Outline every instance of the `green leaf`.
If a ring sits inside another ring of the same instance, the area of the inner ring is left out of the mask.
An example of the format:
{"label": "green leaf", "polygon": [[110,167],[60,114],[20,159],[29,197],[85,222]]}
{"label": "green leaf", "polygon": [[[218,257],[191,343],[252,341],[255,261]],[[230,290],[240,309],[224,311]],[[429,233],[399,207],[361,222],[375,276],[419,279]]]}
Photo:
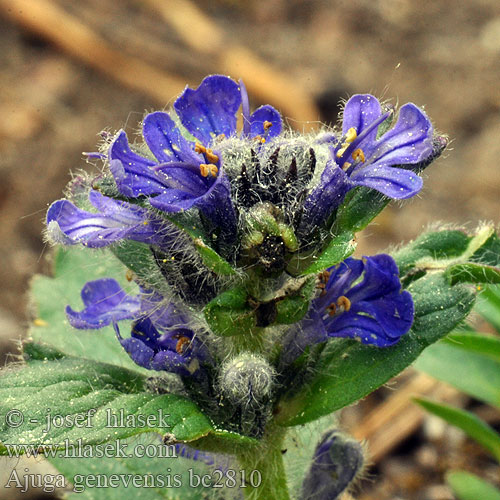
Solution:
{"label": "green leaf", "polygon": [[193,241],[195,247],[201,257],[203,262],[207,268],[216,273],[222,275],[233,275],[238,272],[206,242],[204,232],[197,226],[198,222],[186,213],[175,216],[168,217],[169,220],[189,235]]}
{"label": "green leaf", "polygon": [[202,258],[203,262],[209,269],[217,274],[222,275],[232,275],[236,274],[236,270],[224,259],[214,250],[210,246],[206,245],[201,238],[195,238],[194,241],[195,246]]}
{"label": "green leaf", "polygon": [[500,462],[500,435],[492,428],[474,414],[461,409],[435,402],[427,399],[417,398],[414,400],[425,409],[443,419],[450,424],[461,429],[469,436],[480,444],[485,448]]}
{"label": "green leaf", "polygon": [[467,250],[471,237],[461,230],[441,230],[443,231],[431,232],[422,234],[415,240],[394,253],[392,255],[398,266],[401,276],[407,274],[415,265],[419,261],[427,259],[436,260],[445,260],[460,256]]}
{"label": "green leaf", "polygon": [[[110,363],[144,373],[149,373],[133,362],[117,340],[113,327],[106,327],[97,331],[89,330],[84,331],[75,329],[70,326],[65,314],[65,306],[69,304],[77,310],[83,307],[80,295],[81,290],[86,282],[104,277],[111,277],[117,280],[128,293],[137,294],[137,286],[127,281],[123,265],[111,254],[105,251],[74,247],[67,249],[59,248],[55,250],[53,260],[54,277],[38,275],[33,278],[31,288],[33,308],[37,317],[29,331],[32,340],[45,343],[67,354]],[[127,329],[125,321],[122,328]]]}
{"label": "green leaf", "polygon": [[485,286],[481,291],[480,298],[476,305],[476,310],[489,322],[493,325],[496,331],[500,333],[500,287],[492,285],[490,286]]}
{"label": "green leaf", "polygon": [[476,262],[482,263],[482,264],[496,267],[500,267],[500,239],[496,233],[492,233],[483,245],[480,246],[474,253],[471,258],[471,261]]}
{"label": "green leaf", "polygon": [[459,345],[462,349],[480,354],[497,361],[500,362],[500,339],[496,336],[483,334],[477,332],[473,333],[463,332],[455,332],[447,336],[443,341],[453,345]]}
{"label": "green leaf", "polygon": [[455,494],[458,498],[458,500],[500,500],[500,490],[491,485],[477,476],[463,471],[451,471],[446,474],[446,479]]}
{"label": "green leaf", "polygon": [[355,233],[359,231],[368,225],[387,205],[391,200],[387,197],[370,188],[362,187],[357,187],[347,194],[343,203],[338,209],[335,223],[336,233],[339,234],[345,231]]}
{"label": "green leaf", "polygon": [[308,278],[306,282],[294,293],[290,292],[281,300],[277,300],[276,303],[277,314],[274,323],[277,324],[292,324],[301,320],[305,315],[309,309],[309,305],[315,286],[315,279]]}
{"label": "green leaf", "polygon": [[471,350],[467,345],[451,340],[438,343],[425,351],[417,361],[415,367],[419,370],[447,383],[476,398],[496,406],[500,406],[500,362],[488,355]]}
{"label": "green leaf", "polygon": [[[153,288],[160,292],[164,292],[166,283],[156,262],[149,246],[145,244],[130,240],[125,240],[118,245],[112,246],[110,250],[127,268],[134,272],[141,281],[148,284]],[[90,253],[88,249],[84,249],[87,255]]]}
{"label": "green leaf", "polygon": [[454,284],[458,282],[467,283],[481,283],[495,284],[500,283],[500,268],[474,263],[463,263],[450,266],[445,273],[451,284]]}
{"label": "green leaf", "polygon": [[354,233],[347,231],[339,235],[330,241],[328,245],[314,261],[302,274],[306,275],[308,274],[317,273],[327,268],[335,265],[344,260],[352,254],[356,248],[356,244],[354,240]]}
{"label": "green leaf", "polygon": [[[478,265],[478,254],[494,235],[494,228],[490,226],[482,226],[477,230],[475,235],[469,236],[462,232],[445,230],[424,234],[413,242],[407,245],[394,254],[395,259],[402,276],[407,275],[410,271],[414,273],[419,271],[424,272],[445,271],[449,272],[453,282],[464,281],[465,272],[463,268],[457,267],[474,261]],[[469,270],[479,276],[481,281],[486,278],[493,279],[493,270],[480,272],[480,267]],[[481,262],[482,265],[489,265],[485,262]],[[449,271],[452,267],[455,271]]]}
{"label": "green leaf", "polygon": [[[159,394],[148,392],[147,377],[117,366],[74,357],[62,357],[54,360],[54,351],[31,347],[29,364],[20,369],[5,371],[0,378],[0,414],[6,415],[15,410],[24,416],[21,425],[7,425],[7,418],[0,420],[0,439],[2,443],[30,444],[38,446],[48,445],[63,448],[65,438],[72,442],[81,439],[83,444],[95,444],[123,438],[146,432],[168,433],[173,435],[177,441],[190,441],[205,436],[214,430],[210,422],[192,401],[175,394]],[[89,416],[88,412],[95,410],[95,415]],[[0,452],[6,454],[4,446]],[[47,352],[53,353],[48,359]]]}
{"label": "green leaf", "polygon": [[253,310],[248,304],[248,297],[245,288],[241,286],[229,290],[219,295],[206,305],[203,311],[206,319],[211,329],[215,334],[223,336],[229,336],[245,334],[250,334],[256,327],[256,317]]}
{"label": "green leaf", "polygon": [[278,405],[276,419],[281,425],[295,425],[305,423],[344,407],[362,398],[382,385],[412,363],[426,347],[435,342],[455,328],[469,313],[475,300],[474,290],[463,285],[450,286],[440,273],[434,273],[426,276],[412,283],[409,289],[415,302],[415,319],[411,331],[403,337],[397,345],[385,348],[364,345],[349,339],[332,339],[326,345],[314,367],[315,371],[310,380],[296,393],[286,395]]}

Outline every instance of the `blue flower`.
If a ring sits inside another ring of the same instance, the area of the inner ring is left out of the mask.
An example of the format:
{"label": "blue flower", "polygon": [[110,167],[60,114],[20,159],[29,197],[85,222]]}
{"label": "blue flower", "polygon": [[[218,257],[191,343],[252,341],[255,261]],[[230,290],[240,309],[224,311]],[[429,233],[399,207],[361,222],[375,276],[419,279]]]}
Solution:
{"label": "blue flower", "polygon": [[[115,280],[107,278],[88,282],[84,287],[81,294],[85,308],[81,311],[76,311],[67,305],[66,312],[69,321],[72,326],[79,329],[99,329],[110,324],[114,326],[118,339],[125,350],[136,364],[150,370],[165,371],[182,375],[191,375],[198,371],[203,363],[210,362],[210,356],[206,347],[188,326],[189,318],[172,303],[167,303],[162,296],[155,292],[144,290],[137,296],[132,296],[126,293]],[[133,320],[131,337],[123,338],[116,322],[127,319]]]}
{"label": "blue flower", "polygon": [[401,290],[398,268],[393,258],[386,254],[381,254],[361,259],[348,258],[338,265],[328,269],[319,275],[321,294],[312,301],[308,314],[301,322],[292,329],[285,339],[283,345],[282,363],[287,364],[303,353],[307,346],[323,342],[332,337],[346,337],[360,340],[364,344],[386,347],[396,344],[412,326],[414,314],[413,300],[409,292]]}
{"label": "blue flower", "polygon": [[81,297],[85,308],[79,312],[75,311],[69,306],[66,307],[66,314],[70,323],[74,328],[81,329],[99,329],[118,321],[135,318],[140,316],[141,308],[141,302],[138,296],[131,296],[126,293],[114,279],[108,278],[98,280],[89,282],[85,284],[81,292]]}
{"label": "blue flower", "polygon": [[324,500],[337,499],[361,471],[363,467],[364,458],[361,444],[355,440],[346,436],[334,429],[326,432],[322,437],[315,450],[311,466],[303,482],[300,500]]}
{"label": "blue flower", "polygon": [[243,134],[252,137],[262,135],[264,139],[281,133],[281,116],[272,106],[263,106],[250,115],[248,108],[248,97],[242,83],[238,84],[228,77],[215,75],[205,78],[196,90],[187,88],[174,103],[174,110],[185,129],[200,142],[187,141],[168,113],[157,112],[147,115],[143,122],[143,138],[155,159],[142,156],[131,150],[125,132],[121,130],[111,145],[109,152],[110,168],[120,192],[130,198],[146,196],[153,207],[166,212],[180,212],[196,206],[223,234],[223,239],[232,240],[236,234],[236,214],[231,199],[231,190],[229,181],[223,170],[221,154],[216,149],[218,139],[236,134],[236,113],[243,101]]}
{"label": "blue flower", "polygon": [[343,200],[346,193],[354,187],[361,186],[372,188],[393,199],[406,199],[418,193],[422,187],[422,180],[414,171],[401,166],[408,166],[418,170],[428,158],[437,156],[433,144],[433,127],[425,113],[412,103],[407,103],[400,109],[397,121],[393,127],[378,137],[379,127],[393,115],[392,110],[384,113],[378,100],[369,94],[352,96],[344,107],[342,130],[342,136],[338,141],[335,136],[329,135],[319,142],[336,142],[331,148],[331,157],[327,163],[318,184],[305,200],[301,225],[301,232],[308,232],[312,227],[322,225]]}
{"label": "blue flower", "polygon": [[393,127],[377,139],[378,127],[392,115],[391,111],[383,114],[379,101],[371,95],[355,95],[349,99],[344,109],[342,130],[344,142],[339,141],[333,151],[336,164],[346,172],[352,184],[365,186],[375,189],[392,198],[402,199],[414,196],[422,188],[422,180],[412,171],[395,167],[401,165],[417,165],[431,155],[433,150],[433,128],[425,113],[412,103],[407,103],[400,109],[397,121]]}
{"label": "blue flower", "polygon": [[100,248],[127,239],[162,246],[168,237],[168,230],[163,222],[152,217],[147,210],[124,201],[120,201],[109,198],[92,189],[89,194],[89,201],[98,211],[94,213],[80,209],[68,200],[58,200],[49,207],[46,220],[48,237],[52,242],[67,245],[81,244],[93,248]]}
{"label": "blue flower", "polygon": [[398,268],[393,258],[385,254],[380,254],[373,257],[366,257],[361,260],[349,258],[337,266],[328,269],[323,275],[325,283],[324,291],[311,303],[311,309],[328,337],[348,337],[358,339],[363,343],[384,347],[390,346],[398,342],[402,336],[409,331],[413,322],[414,310],[411,294],[406,291],[401,291]]}

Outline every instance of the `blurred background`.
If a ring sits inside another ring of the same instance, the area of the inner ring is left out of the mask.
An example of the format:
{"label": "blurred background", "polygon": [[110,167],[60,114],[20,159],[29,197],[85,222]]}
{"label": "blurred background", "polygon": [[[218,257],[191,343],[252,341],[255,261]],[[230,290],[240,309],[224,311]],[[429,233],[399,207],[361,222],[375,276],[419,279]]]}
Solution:
{"label": "blurred background", "polygon": [[[86,164],[82,151],[94,151],[100,130],[134,132],[145,111],[166,108],[187,84],[195,87],[206,74],[221,73],[245,80],[253,108],[266,102],[280,109],[290,125],[301,131],[336,122],[340,101],[355,93],[370,93],[399,105],[409,101],[425,108],[436,129],[452,138],[446,154],[425,172],[425,187],[419,197],[388,209],[360,236],[359,255],[376,253],[395,243],[411,240],[431,223],[467,224],[472,229],[483,219],[499,223],[500,171],[500,4],[495,0],[471,0],[459,3],[451,0],[361,0],[357,1],[311,0],[199,0],[0,0],[0,212],[0,274],[4,285],[0,291],[0,328],[5,352],[15,349],[10,339],[20,338],[30,319],[26,314],[28,281],[34,273],[48,271],[42,232],[47,204],[60,197],[72,171],[93,166]],[[463,453],[464,440],[449,437],[414,409],[415,425],[374,453],[373,468],[355,497],[364,500],[445,500],[454,498],[442,483],[441,472]],[[374,408],[392,394],[386,389],[346,413],[347,427],[357,428],[360,437],[368,436],[358,428]],[[476,463],[469,452],[469,467],[485,468],[480,455]]]}

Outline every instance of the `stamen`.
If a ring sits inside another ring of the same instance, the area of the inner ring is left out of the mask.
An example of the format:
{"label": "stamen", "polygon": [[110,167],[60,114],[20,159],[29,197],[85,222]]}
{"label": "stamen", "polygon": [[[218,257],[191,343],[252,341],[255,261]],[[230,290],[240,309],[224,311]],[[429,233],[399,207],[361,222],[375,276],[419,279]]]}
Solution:
{"label": "stamen", "polygon": [[344,143],[352,143],[357,137],[357,132],[356,128],[352,127],[351,128],[350,127],[346,133]]}
{"label": "stamen", "polygon": [[357,133],[356,128],[352,127],[350,128],[349,128],[344,137],[344,140],[341,147],[337,152],[336,155],[338,158],[342,157],[345,152],[349,147],[353,141],[357,138]]}
{"label": "stamen", "polygon": [[178,341],[176,345],[176,351],[177,353],[182,355],[186,351],[188,347],[191,342],[190,338],[185,336],[181,336]]}
{"label": "stamen", "polygon": [[201,144],[200,143],[196,143],[194,149],[196,153],[205,153],[207,151],[205,147]]}
{"label": "stamen", "polygon": [[212,164],[202,164],[204,163],[200,164],[200,172],[203,177],[208,177],[208,175],[211,175],[212,177],[216,177],[218,173],[218,168],[216,165]]}
{"label": "stamen", "polygon": [[[363,150],[360,148],[356,148],[352,153],[352,158],[356,161],[359,159],[363,164],[365,161],[365,156]],[[345,169],[345,165],[344,163],[344,167]]]}
{"label": "stamen", "polygon": [[337,300],[337,305],[338,307],[343,309],[343,311],[347,312],[350,310],[351,306],[351,302],[348,298],[344,296],[340,296]]}
{"label": "stamen", "polygon": [[350,145],[349,143],[344,143],[340,149],[338,150],[336,154],[337,158],[341,158],[347,149]]}
{"label": "stamen", "polygon": [[345,162],[342,167],[343,170],[346,171],[350,168],[352,164],[349,162]]}
{"label": "stamen", "polygon": [[200,172],[203,177],[207,177],[209,175],[209,171],[208,166],[209,165],[201,163],[203,164],[200,164]]}
{"label": "stamen", "polygon": [[[325,270],[320,273],[319,272],[318,278],[322,284],[323,282],[326,286],[326,284],[328,281],[331,273],[327,270]],[[324,286],[323,287],[324,289]]]}
{"label": "stamen", "polygon": [[245,86],[242,80],[240,78],[239,84],[242,101],[242,107],[243,129],[243,135],[247,137],[250,133],[251,128],[250,117],[250,110],[248,94]]}
{"label": "stamen", "polygon": [[343,151],[341,156],[347,151],[346,158],[351,153],[351,149],[354,150],[357,144],[361,144],[366,137],[375,130],[379,127],[379,125],[392,115],[393,111],[392,109],[386,113],[381,115],[380,117],[375,120],[365,129],[358,135],[351,142],[346,149],[343,149],[346,143],[343,143],[342,146]]}
{"label": "stamen", "polygon": [[133,270],[127,269],[125,276],[128,282],[131,282],[133,280],[134,276]]}
{"label": "stamen", "polygon": [[263,126],[264,130],[266,131],[273,125],[272,122],[266,121],[264,121]]}
{"label": "stamen", "polygon": [[209,163],[215,164],[219,161],[219,157],[215,154],[213,153],[211,149],[206,149],[205,156],[205,157]]}
{"label": "stamen", "polygon": [[327,309],[329,316],[334,316],[336,313],[337,307],[335,303],[331,303],[326,309]]}

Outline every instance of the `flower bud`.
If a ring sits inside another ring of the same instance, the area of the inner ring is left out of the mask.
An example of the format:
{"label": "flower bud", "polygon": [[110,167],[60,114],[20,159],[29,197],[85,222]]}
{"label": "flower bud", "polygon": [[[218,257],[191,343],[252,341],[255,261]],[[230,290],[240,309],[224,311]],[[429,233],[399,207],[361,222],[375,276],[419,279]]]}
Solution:
{"label": "flower bud", "polygon": [[364,458],[361,444],[356,440],[341,433],[336,428],[325,433],[316,448],[311,466],[302,486],[302,500],[335,500],[343,493],[362,470]]}
{"label": "flower bud", "polygon": [[244,353],[230,360],[224,364],[221,370],[219,381],[222,396],[231,403],[244,409],[261,407],[270,400],[274,387],[275,370],[264,358],[250,353]]}

